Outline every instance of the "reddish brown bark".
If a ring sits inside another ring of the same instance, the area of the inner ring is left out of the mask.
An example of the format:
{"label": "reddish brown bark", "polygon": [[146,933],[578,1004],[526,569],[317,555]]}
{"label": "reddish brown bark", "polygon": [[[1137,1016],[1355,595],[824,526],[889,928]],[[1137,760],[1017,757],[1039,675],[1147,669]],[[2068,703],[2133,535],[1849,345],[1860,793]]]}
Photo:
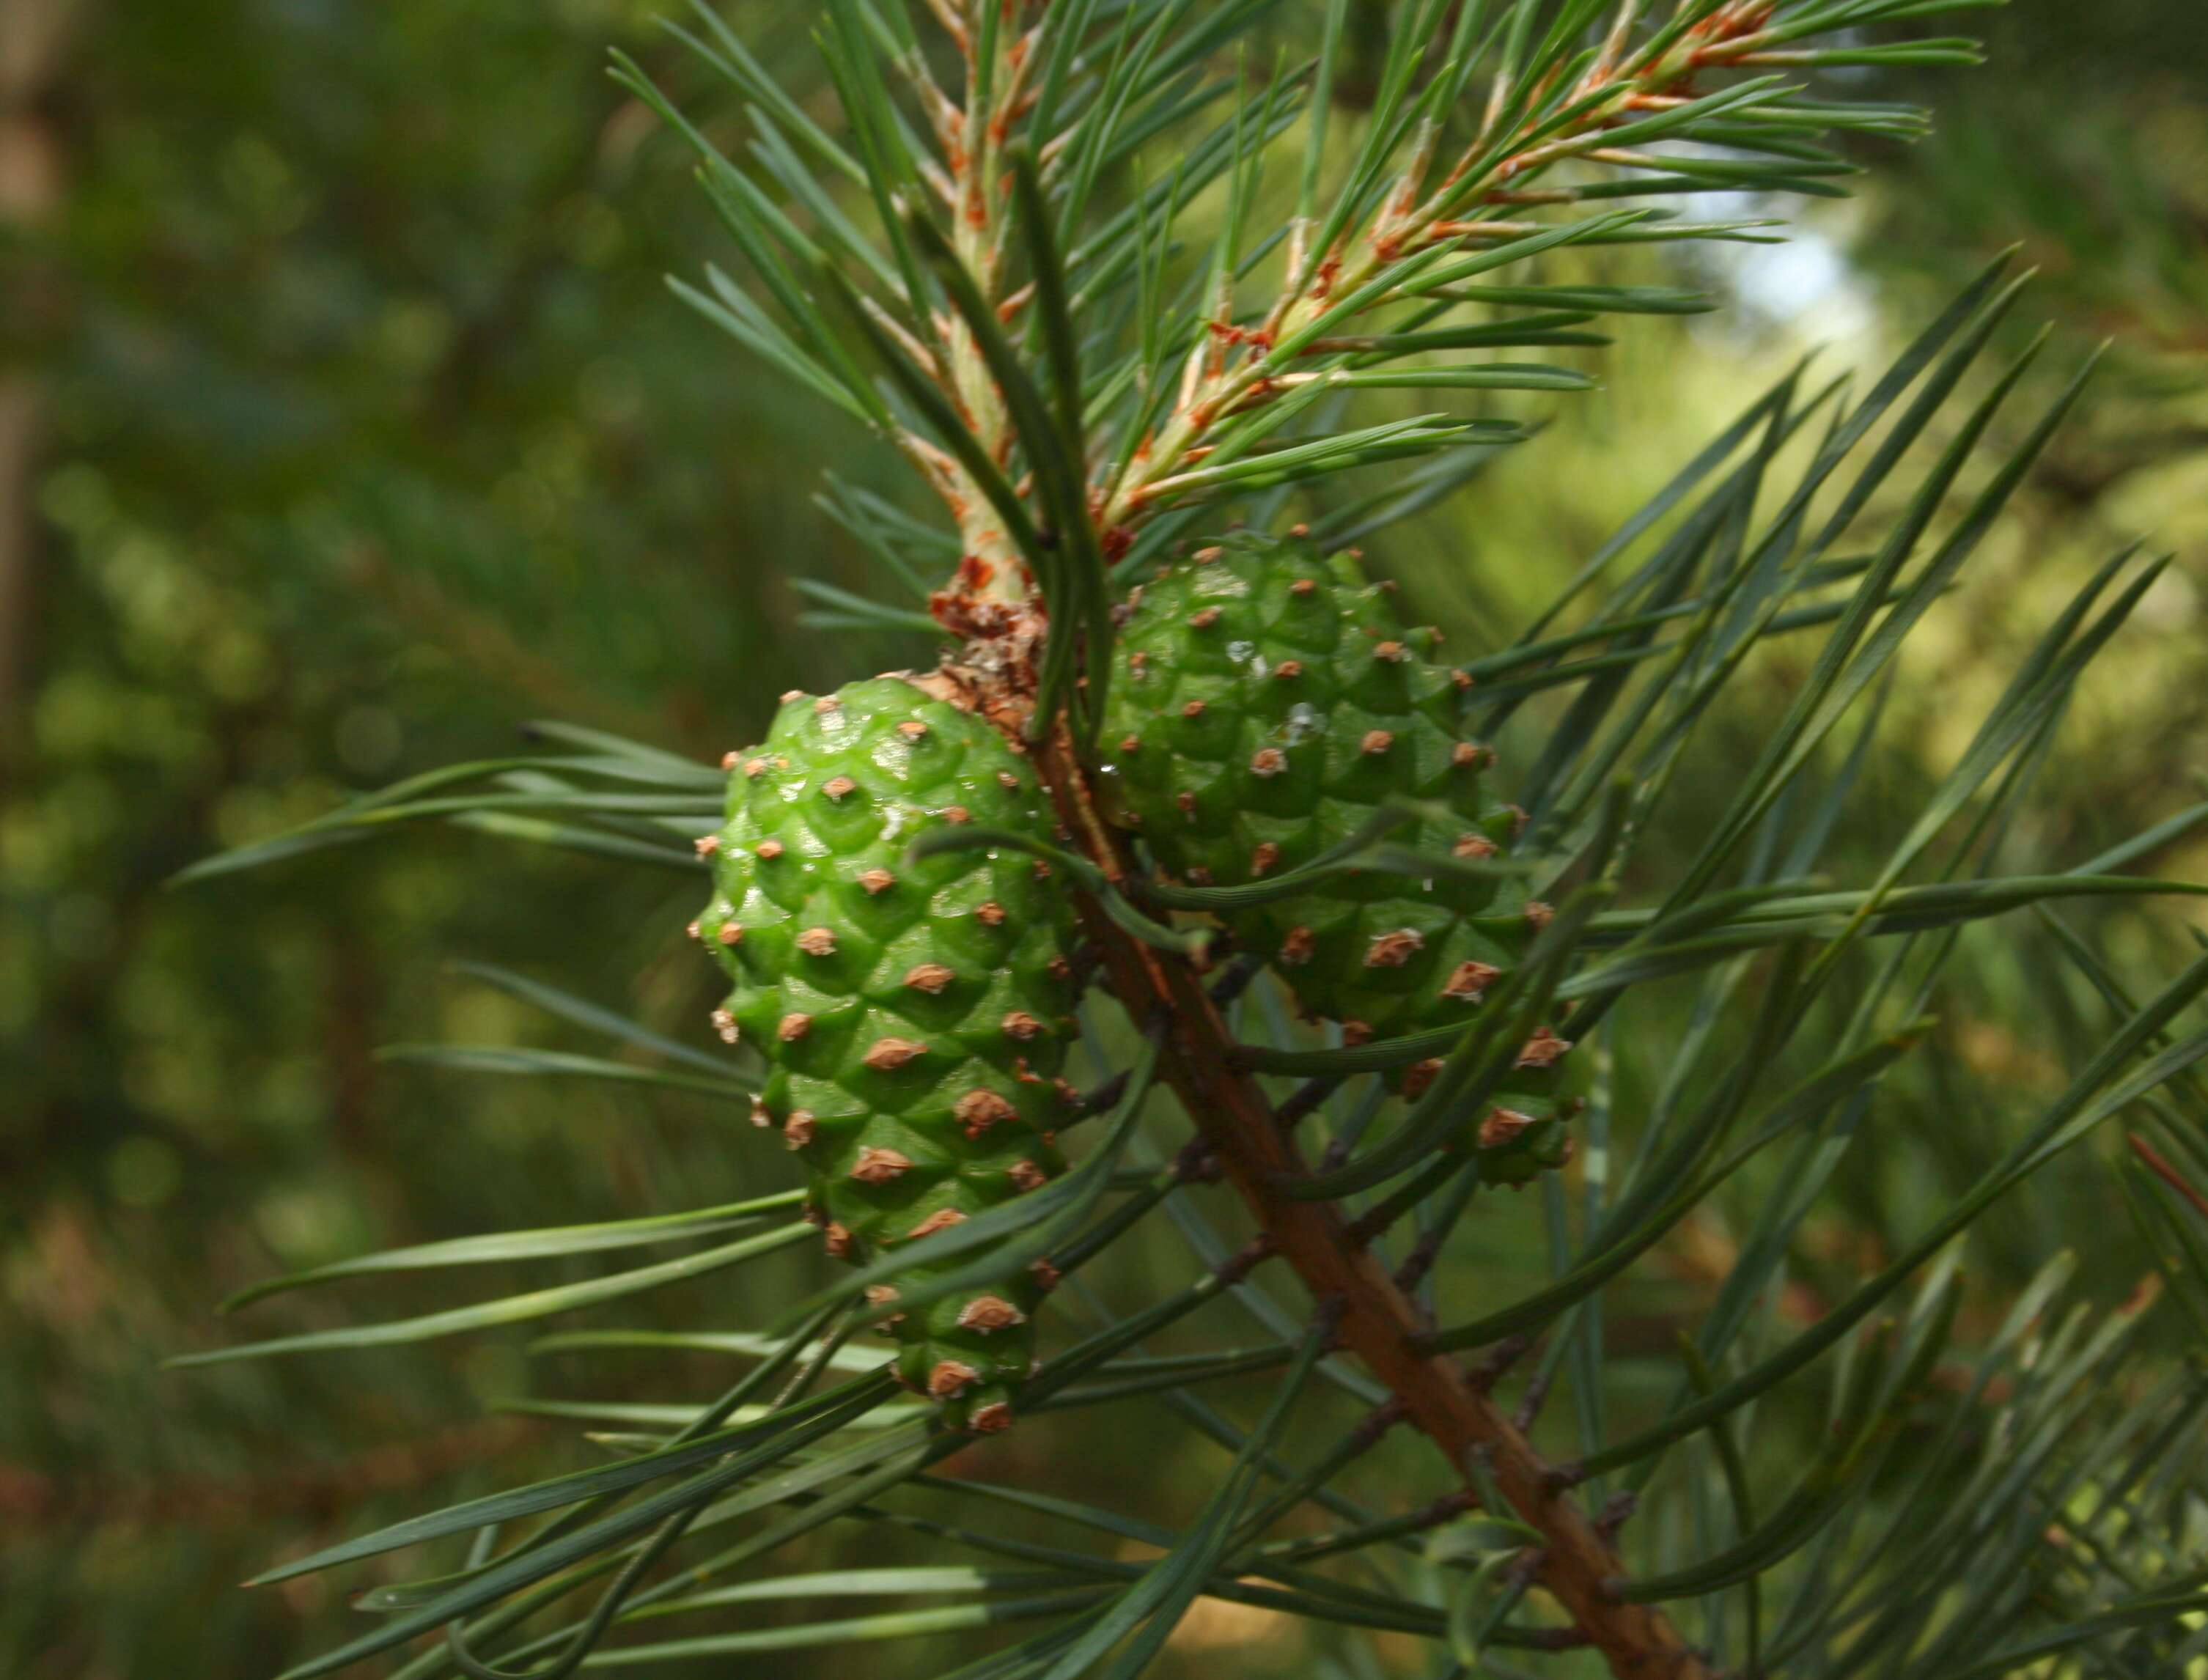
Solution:
{"label": "reddish brown bark", "polygon": [[[1170,1018],[1162,1071],[1279,1255],[1291,1265],[1315,1299],[1341,1303],[1338,1336],[1398,1398],[1407,1416],[1436,1443],[1458,1479],[1471,1485],[1470,1466],[1480,1460],[1514,1512],[1545,1537],[1537,1581],[1557,1599],[1621,1680],[1711,1680],[1712,1671],[1659,1608],[1621,1601],[1611,1588],[1624,1572],[1615,1550],[1511,1421],[1450,1358],[1420,1353],[1413,1342],[1423,1327],[1415,1308],[1331,1203],[1284,1197],[1281,1184],[1309,1173],[1290,1135],[1255,1082],[1234,1066],[1229,1035],[1198,976],[1185,961],[1132,939],[1089,902],[1083,905],[1088,933],[1100,945],[1113,991],[1134,1015],[1160,1003]],[[1095,814],[1071,752],[1059,741],[1038,753],[1075,843],[1117,882],[1129,867],[1119,837]]]}

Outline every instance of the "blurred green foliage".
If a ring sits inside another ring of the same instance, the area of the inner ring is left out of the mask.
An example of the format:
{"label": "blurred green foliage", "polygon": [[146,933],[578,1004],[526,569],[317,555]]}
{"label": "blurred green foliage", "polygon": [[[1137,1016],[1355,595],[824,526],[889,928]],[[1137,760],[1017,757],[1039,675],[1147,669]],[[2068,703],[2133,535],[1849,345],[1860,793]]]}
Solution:
{"label": "blurred green foliage", "polygon": [[[27,422],[0,435],[0,545],[28,586],[1,598],[0,1108],[0,1671],[29,1679],[267,1671],[337,1637],[345,1613],[319,1583],[248,1595],[236,1580],[336,1533],[573,1459],[561,1432],[488,1409],[522,1388],[521,1336],[163,1377],[159,1359],[231,1336],[213,1304],[255,1278],[378,1245],[698,1205],[789,1181],[705,1101],[436,1074],[379,1064],[374,1047],[399,1039],[563,1042],[538,1018],[443,966],[469,955],[537,972],[694,1035],[709,981],[678,937],[690,890],[445,833],[417,833],[183,892],[163,885],[185,862],[324,809],[343,789],[510,747],[521,720],[549,714],[704,753],[745,739],[777,690],[832,682],[924,651],[800,633],[791,573],[857,585],[864,563],[808,500],[819,466],[905,489],[845,425],[727,351],[661,288],[719,249],[682,157],[600,74],[610,41],[679,90],[693,71],[640,3],[504,0],[8,0],[0,33],[0,388]],[[1868,846],[1953,756],[2017,644],[2121,534],[2198,545],[2207,531],[2208,43],[2192,2],[2024,0],[1994,27],[1995,69],[1933,88],[1942,133],[1818,226],[1823,290],[1747,268],[1705,276],[1745,294],[1745,312],[1638,332],[1605,356],[1605,394],[1562,408],[1550,435],[1389,543],[1385,561],[1464,645],[1491,639],[1807,342],[1847,321],[1834,364],[1857,360],[1990,249],[2021,237],[2047,267],[2065,334],[2118,341],[2113,393],[1908,666],[1882,729],[1895,747],[1856,816]],[[1947,1010],[1939,1076],[1911,1089],[1889,1180],[1846,1183],[1803,1269],[1807,1299],[1917,1219],[1995,1125],[2003,1091],[2044,1088],[2098,1023],[2026,952],[2028,925],[1978,942],[1968,999]],[[2208,750],[2199,586],[2177,570],[2073,723],[2013,863],[2064,866],[2187,801]],[[1983,1240],[1996,1270],[2109,1227],[2109,1193],[2089,1171],[2002,1209]],[[1200,1503],[1205,1449],[1071,1437],[1041,1423],[1010,1449],[1101,1488],[1136,1458]],[[1262,1614],[1210,1605],[1178,1635],[1186,1661],[1270,1672],[1295,1654]],[[434,1308],[437,1291],[382,1282],[355,1299],[255,1309],[265,1331]],[[746,33],[807,94],[807,9],[747,3]],[[1613,1333],[1651,1337],[1716,1261],[1683,1247]],[[1713,799],[1760,723],[1747,707],[1722,718],[1675,799]],[[2129,914],[2091,920],[2118,956],[2162,960],[2175,935]],[[1532,1274],[1509,1221],[1485,1227],[1458,1264]],[[2120,1300],[2139,1257],[2104,1242],[2087,1252],[2099,1298]],[[655,1309],[724,1328],[749,1322],[701,1287]],[[807,1275],[796,1259],[747,1275],[765,1289]],[[2199,873],[2199,855],[2150,861],[2156,873]]]}

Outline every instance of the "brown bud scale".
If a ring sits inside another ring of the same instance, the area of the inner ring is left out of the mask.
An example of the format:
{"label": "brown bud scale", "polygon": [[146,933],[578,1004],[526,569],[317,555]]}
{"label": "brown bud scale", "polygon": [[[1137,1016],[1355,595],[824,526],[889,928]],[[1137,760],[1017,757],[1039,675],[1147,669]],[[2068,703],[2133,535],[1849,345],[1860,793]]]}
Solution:
{"label": "brown bud scale", "polygon": [[1026,1321],[1026,1315],[1010,1302],[996,1296],[986,1294],[974,1298],[961,1311],[956,1321],[958,1328],[986,1334],[1019,1324]]}
{"label": "brown bud scale", "polygon": [[928,1047],[921,1041],[890,1035],[877,1040],[868,1049],[861,1059],[866,1066],[878,1071],[892,1071],[902,1068],[927,1053]]}
{"label": "brown bud scale", "polygon": [[956,1208],[946,1206],[932,1214],[913,1227],[907,1233],[908,1239],[919,1239],[965,1221],[966,1215]]}
{"label": "brown bud scale", "polygon": [[1414,929],[1402,928],[1377,936],[1372,939],[1364,959],[1364,966],[1370,968],[1404,966],[1411,957],[1424,948],[1425,939]]}
{"label": "brown bud scale", "polygon": [[976,1138],[991,1126],[1017,1119],[1019,1111],[1001,1094],[985,1089],[975,1089],[957,1100],[952,1112],[968,1138]]}
{"label": "brown bud scale", "polygon": [[865,1145],[860,1150],[849,1173],[849,1178],[862,1184],[879,1185],[892,1182],[911,1169],[913,1163],[909,1157],[897,1150]]}

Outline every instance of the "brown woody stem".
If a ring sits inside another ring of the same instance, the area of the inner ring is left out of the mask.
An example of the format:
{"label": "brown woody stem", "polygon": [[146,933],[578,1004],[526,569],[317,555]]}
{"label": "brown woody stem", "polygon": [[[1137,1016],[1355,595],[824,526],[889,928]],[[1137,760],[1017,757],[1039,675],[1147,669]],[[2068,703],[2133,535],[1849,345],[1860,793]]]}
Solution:
{"label": "brown woody stem", "polygon": [[[1121,1005],[1138,1017],[1152,1005],[1162,1005],[1170,1021],[1161,1062],[1165,1076],[1260,1225],[1268,1249],[1288,1261],[1314,1299],[1341,1302],[1339,1337],[1392,1392],[1405,1414],[1433,1441],[1466,1487],[1477,1485],[1472,1467],[1483,1464],[1515,1514],[1544,1536],[1537,1580],[1560,1603],[1619,1680],[1713,1680],[1711,1670],[1658,1607],[1621,1601],[1613,1587],[1624,1573],[1612,1542],[1580,1508],[1512,1420],[1449,1358],[1421,1353],[1415,1344],[1422,1325],[1416,1308],[1331,1203],[1282,1197],[1279,1185],[1309,1173],[1292,1137],[1251,1076],[1235,1067],[1229,1035],[1200,978],[1185,959],[1140,943],[1086,900],[1082,911]],[[1077,845],[1116,883],[1130,873],[1124,844],[1091,804],[1079,764],[1062,733],[1036,748],[1041,767]]]}

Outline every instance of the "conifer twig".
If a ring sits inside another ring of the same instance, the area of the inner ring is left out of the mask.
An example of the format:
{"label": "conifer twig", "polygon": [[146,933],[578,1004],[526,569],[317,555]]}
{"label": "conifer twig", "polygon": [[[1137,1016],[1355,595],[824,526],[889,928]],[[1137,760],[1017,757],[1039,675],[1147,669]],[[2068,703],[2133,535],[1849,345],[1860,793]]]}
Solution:
{"label": "conifer twig", "polygon": [[[1134,939],[1084,898],[1083,910],[1117,995],[1130,1010],[1154,999],[1170,1019],[1161,1070],[1259,1223],[1266,1250],[1287,1260],[1314,1299],[1342,1302],[1338,1336],[1392,1392],[1405,1414],[1432,1440],[1467,1487],[1489,1476],[1515,1514],[1543,1534],[1539,1580],[1621,1680],[1712,1680],[1712,1671],[1658,1606],[1625,1602],[1616,1591],[1624,1570],[1614,1546],[1508,1416],[1449,1357],[1419,1351],[1420,1315],[1371,1250],[1356,1243],[1334,1203],[1281,1196],[1281,1184],[1308,1174],[1293,1137],[1254,1081],[1230,1059],[1231,1039],[1198,977],[1185,960]],[[1127,878],[1130,865],[1122,843],[1087,801],[1077,757],[1062,733],[1042,744],[1038,755],[1077,844],[1115,882]]]}

